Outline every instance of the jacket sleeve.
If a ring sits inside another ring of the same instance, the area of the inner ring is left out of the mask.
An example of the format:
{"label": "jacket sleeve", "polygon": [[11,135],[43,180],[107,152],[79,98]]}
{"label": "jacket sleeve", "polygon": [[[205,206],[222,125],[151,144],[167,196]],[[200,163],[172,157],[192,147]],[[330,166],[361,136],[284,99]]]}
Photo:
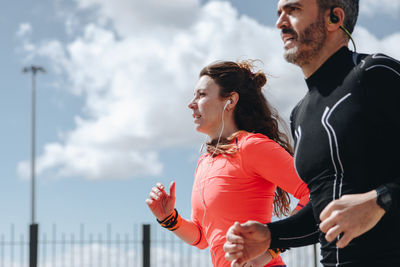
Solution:
{"label": "jacket sleeve", "polygon": [[314,218],[311,202],[309,202],[304,208],[297,213],[285,219],[274,222],[267,224],[271,232],[271,241],[270,248],[287,248],[305,246],[317,243],[319,242],[319,230]]}
{"label": "jacket sleeve", "polygon": [[309,191],[306,184],[301,180],[297,174],[294,166],[293,157],[283,148],[278,144],[270,139],[262,135],[254,135],[242,145],[243,161],[247,172],[251,175],[257,175],[269,181],[292,195],[299,200],[298,205],[295,209],[299,210],[306,205],[309,200]]}
{"label": "jacket sleeve", "polygon": [[192,219],[193,223],[197,226],[199,232],[199,236],[197,240],[192,244],[191,245],[196,247],[200,249],[204,249],[208,247],[208,244],[203,232],[202,229],[200,222],[195,218],[192,215]]}
{"label": "jacket sleeve", "polygon": [[[193,198],[196,191],[195,187],[196,181],[195,179],[193,186],[192,195],[192,204],[191,221],[197,226],[198,232],[198,239],[193,243],[191,245],[196,247],[200,249],[204,249],[208,247],[207,239],[206,238],[203,231],[202,226],[201,219],[202,221],[202,212],[201,210],[202,204],[200,199]],[[195,172],[195,178],[196,180],[196,175],[199,167],[199,165],[204,158],[203,154],[199,159]]]}
{"label": "jacket sleeve", "polygon": [[[373,110],[379,114],[380,123],[387,129],[386,138],[388,142],[387,147],[388,151],[391,151],[392,158],[387,161],[394,163],[389,165],[397,166],[398,156],[400,148],[397,141],[400,128],[399,110],[400,92],[400,62],[383,54],[375,54],[366,63],[363,69],[362,83],[365,88],[368,100]],[[379,186],[386,186],[391,194],[392,201],[392,205],[388,213],[396,213],[400,216],[400,175],[392,177],[377,177],[384,182]],[[392,173],[397,172],[392,170]]]}

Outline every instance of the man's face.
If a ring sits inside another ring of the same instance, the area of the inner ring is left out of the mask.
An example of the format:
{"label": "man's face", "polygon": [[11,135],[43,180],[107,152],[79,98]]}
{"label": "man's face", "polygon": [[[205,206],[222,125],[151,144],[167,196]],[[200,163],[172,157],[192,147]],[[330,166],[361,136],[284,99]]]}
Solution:
{"label": "man's face", "polygon": [[279,0],[278,7],[278,19],[276,23],[277,28],[281,30],[281,36],[284,43],[284,57],[289,62],[301,66],[309,64],[318,53],[324,45],[326,40],[326,32],[323,14],[319,12],[316,0]]}

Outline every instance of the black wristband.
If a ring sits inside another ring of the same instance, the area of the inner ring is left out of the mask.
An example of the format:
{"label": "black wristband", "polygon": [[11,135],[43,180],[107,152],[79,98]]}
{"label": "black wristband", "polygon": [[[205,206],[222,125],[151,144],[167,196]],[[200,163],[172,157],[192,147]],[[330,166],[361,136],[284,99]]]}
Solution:
{"label": "black wristband", "polygon": [[173,231],[177,229],[173,229],[178,223],[179,214],[177,210],[175,208],[173,212],[173,213],[163,220],[161,221],[160,222],[157,218],[157,222],[163,227]]}
{"label": "black wristband", "polygon": [[376,201],[379,206],[384,209],[386,213],[389,213],[391,211],[392,205],[392,197],[391,193],[385,185],[382,185],[376,189],[377,195],[377,199]]}
{"label": "black wristband", "polygon": [[174,211],[169,215],[164,219],[161,221],[156,218],[157,222],[160,224],[165,223],[163,222],[167,221],[173,214],[175,210],[177,213],[177,211],[175,208]]}

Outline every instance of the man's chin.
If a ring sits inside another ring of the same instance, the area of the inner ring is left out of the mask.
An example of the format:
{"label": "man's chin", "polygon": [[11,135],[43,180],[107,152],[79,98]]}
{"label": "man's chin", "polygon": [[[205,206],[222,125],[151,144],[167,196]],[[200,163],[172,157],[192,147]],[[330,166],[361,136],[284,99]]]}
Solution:
{"label": "man's chin", "polygon": [[298,56],[298,50],[297,46],[296,46],[289,48],[285,48],[283,55],[286,61],[288,61],[290,63],[296,64],[296,60]]}
{"label": "man's chin", "polygon": [[297,40],[293,39],[291,39],[287,40],[285,43],[284,41],[284,46],[283,46],[285,50],[293,49],[293,48],[297,47]]}

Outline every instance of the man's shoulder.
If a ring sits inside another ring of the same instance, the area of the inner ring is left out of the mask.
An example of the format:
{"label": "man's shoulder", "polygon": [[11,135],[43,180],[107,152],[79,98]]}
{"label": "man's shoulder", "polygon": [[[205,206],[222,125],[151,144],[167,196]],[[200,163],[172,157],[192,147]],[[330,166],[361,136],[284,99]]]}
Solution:
{"label": "man's shoulder", "polygon": [[294,121],[294,119],[298,110],[301,106],[303,103],[306,96],[304,96],[295,106],[292,110],[290,116],[290,122]]}
{"label": "man's shoulder", "polygon": [[354,58],[355,59],[355,63],[361,70],[366,71],[379,67],[396,69],[400,69],[400,61],[399,61],[395,59],[394,58],[382,53],[368,54],[362,54],[354,53],[353,59]]}
{"label": "man's shoulder", "polygon": [[392,57],[382,53],[368,54],[363,54],[353,53],[353,58],[355,66],[352,72],[357,76],[350,76],[353,77],[358,77],[359,82],[365,85],[371,86],[377,82],[383,79],[391,79],[394,77],[400,77],[400,62]]}

